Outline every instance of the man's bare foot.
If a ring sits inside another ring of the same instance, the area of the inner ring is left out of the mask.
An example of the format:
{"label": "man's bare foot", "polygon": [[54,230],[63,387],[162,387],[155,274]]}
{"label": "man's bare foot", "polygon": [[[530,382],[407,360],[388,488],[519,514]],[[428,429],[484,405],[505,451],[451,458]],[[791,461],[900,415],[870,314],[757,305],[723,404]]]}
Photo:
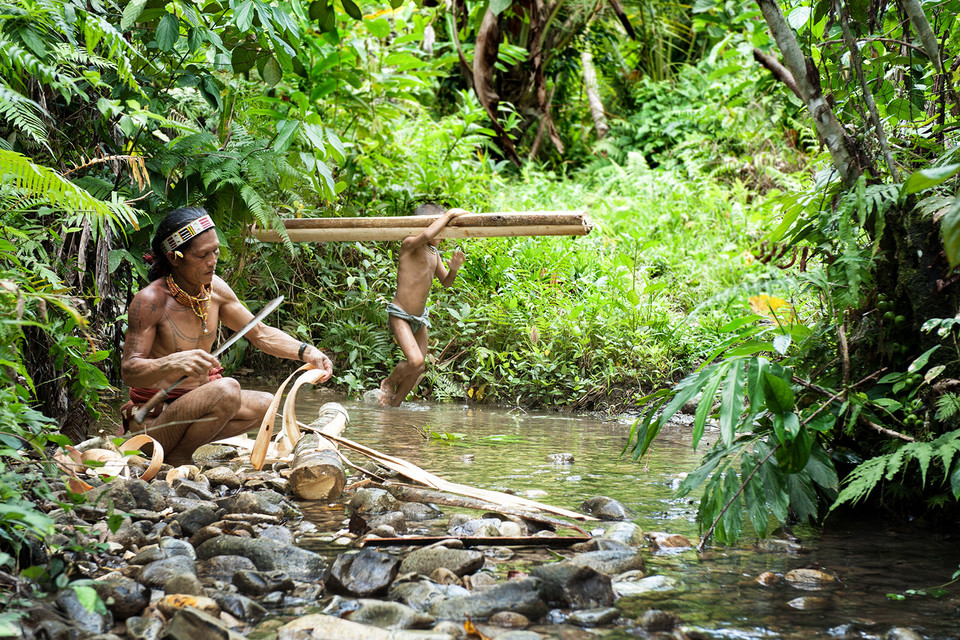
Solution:
{"label": "man's bare foot", "polygon": [[394,398],[395,389],[394,391],[385,379],[380,385],[378,401],[381,407],[390,407]]}

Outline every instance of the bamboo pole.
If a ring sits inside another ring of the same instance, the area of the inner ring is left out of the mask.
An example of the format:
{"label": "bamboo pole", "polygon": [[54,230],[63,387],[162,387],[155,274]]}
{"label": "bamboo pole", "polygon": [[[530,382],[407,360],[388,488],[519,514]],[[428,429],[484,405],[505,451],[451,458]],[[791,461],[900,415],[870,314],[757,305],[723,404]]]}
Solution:
{"label": "bamboo pole", "polygon": [[[583,211],[533,211],[529,212],[506,212],[467,214],[455,218],[438,234],[438,238],[467,238],[565,235],[580,236],[589,234],[593,227],[587,213]],[[421,216],[330,218],[306,218],[284,219],[284,226],[291,241],[298,242],[369,241],[394,241],[418,234],[439,217],[425,214]],[[275,230],[254,227],[252,231],[255,238],[265,242],[281,242],[280,233]]]}
{"label": "bamboo pole", "polygon": [[346,483],[346,477],[336,445],[323,436],[328,435],[339,436],[345,428],[348,417],[345,409],[337,403],[326,403],[321,407],[317,419],[309,426],[318,432],[304,434],[294,446],[291,473],[288,480],[292,492],[302,499],[315,500],[332,500],[339,497]]}

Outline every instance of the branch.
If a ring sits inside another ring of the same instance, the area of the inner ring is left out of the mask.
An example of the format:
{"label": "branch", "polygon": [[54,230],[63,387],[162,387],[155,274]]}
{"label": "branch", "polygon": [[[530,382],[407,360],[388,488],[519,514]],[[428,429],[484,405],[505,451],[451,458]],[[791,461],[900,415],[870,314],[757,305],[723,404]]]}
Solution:
{"label": "branch", "polygon": [[915,29],[927,56],[931,61],[938,73],[943,73],[943,67],[936,36],[933,31],[918,0],[900,0],[903,7]]}
{"label": "branch", "polygon": [[783,66],[777,58],[772,55],[763,53],[759,48],[753,48],[753,56],[755,60],[770,71],[775,78],[787,86],[798,98],[803,99],[796,81],[790,71]]}

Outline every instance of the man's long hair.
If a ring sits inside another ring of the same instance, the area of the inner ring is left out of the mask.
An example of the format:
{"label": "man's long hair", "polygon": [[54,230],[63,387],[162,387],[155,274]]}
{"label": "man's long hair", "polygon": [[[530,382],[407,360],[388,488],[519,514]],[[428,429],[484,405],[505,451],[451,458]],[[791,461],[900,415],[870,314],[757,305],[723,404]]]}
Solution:
{"label": "man's long hair", "polygon": [[[200,207],[182,207],[168,213],[158,227],[152,242],[153,262],[148,271],[148,278],[151,282],[172,272],[172,266],[167,258],[162,246],[164,240],[179,229],[193,221],[207,214],[206,210]],[[181,250],[188,248],[196,237],[195,235],[176,249]]]}

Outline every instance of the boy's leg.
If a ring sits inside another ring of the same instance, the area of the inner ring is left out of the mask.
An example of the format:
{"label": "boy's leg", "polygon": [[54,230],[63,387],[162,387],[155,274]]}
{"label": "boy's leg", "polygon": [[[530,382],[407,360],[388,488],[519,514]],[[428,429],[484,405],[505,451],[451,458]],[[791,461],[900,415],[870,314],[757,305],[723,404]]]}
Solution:
{"label": "boy's leg", "polygon": [[392,404],[392,406],[399,406],[406,397],[416,386],[426,369],[425,360],[428,344],[428,331],[425,325],[415,335],[419,357],[417,361],[420,365],[414,369],[403,379],[398,382]]}
{"label": "boy's leg", "polygon": [[[401,386],[411,375],[415,381],[425,368],[423,351],[421,351],[420,343],[414,334],[408,322],[395,316],[390,316],[388,321],[397,343],[403,352],[405,360],[398,363],[391,374],[381,383],[381,394],[380,403],[384,406],[398,406],[406,394],[399,396]],[[426,335],[426,326],[417,333]]]}

